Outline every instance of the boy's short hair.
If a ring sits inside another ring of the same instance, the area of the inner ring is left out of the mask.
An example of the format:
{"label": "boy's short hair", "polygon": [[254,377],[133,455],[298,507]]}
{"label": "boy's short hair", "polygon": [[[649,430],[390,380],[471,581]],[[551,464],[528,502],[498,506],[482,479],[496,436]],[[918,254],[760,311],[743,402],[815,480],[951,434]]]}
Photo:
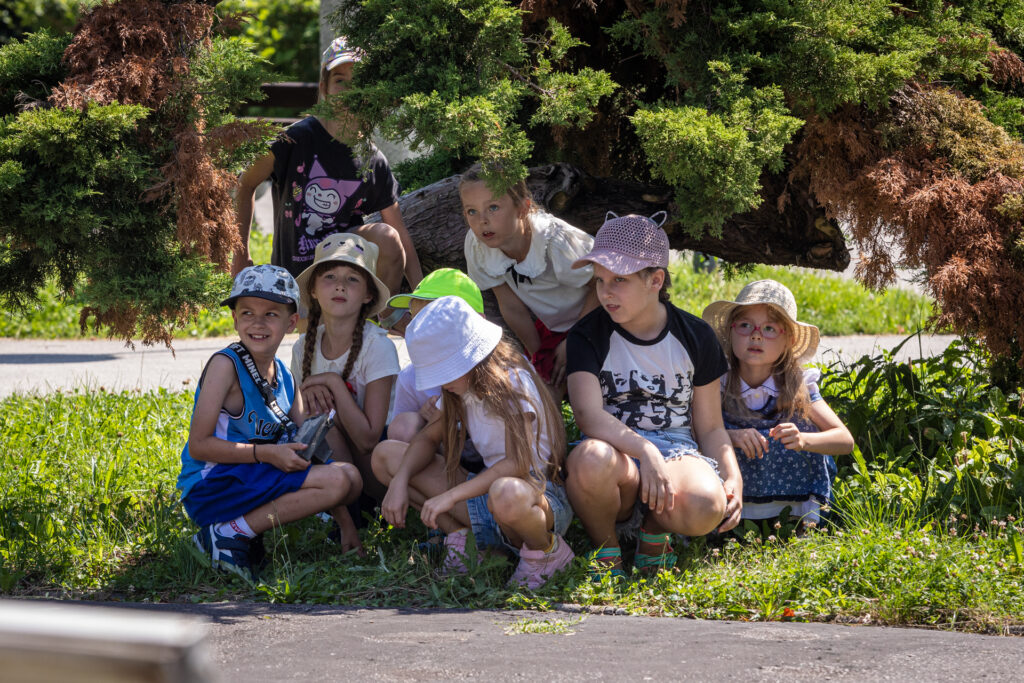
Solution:
{"label": "boy's short hair", "polygon": [[387,305],[395,309],[402,309],[409,308],[411,298],[426,301],[432,301],[445,296],[455,296],[464,300],[479,314],[484,314],[483,300],[479,287],[464,273],[456,269],[450,268],[442,268],[433,271],[424,278],[412,293],[404,294],[399,294],[388,299]]}
{"label": "boy's short hair", "polygon": [[222,301],[221,305],[227,306],[233,310],[238,299],[244,297],[252,297],[261,298],[290,306],[292,311],[297,310],[300,294],[298,286],[293,276],[284,268],[272,265],[258,265],[244,268],[234,279],[233,286],[228,298]]}

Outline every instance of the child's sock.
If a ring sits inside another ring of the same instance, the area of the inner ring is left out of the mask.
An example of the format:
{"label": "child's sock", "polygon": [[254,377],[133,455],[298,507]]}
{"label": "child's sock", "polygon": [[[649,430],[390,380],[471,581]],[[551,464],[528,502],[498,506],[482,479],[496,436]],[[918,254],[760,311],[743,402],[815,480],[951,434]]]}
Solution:
{"label": "child's sock", "polygon": [[557,535],[552,532],[551,537],[551,542],[549,546],[544,550],[545,554],[549,554],[553,552],[556,546],[557,542]]}
{"label": "child's sock", "polygon": [[240,534],[250,538],[255,538],[257,534],[253,531],[245,520],[243,515],[233,520],[215,525],[214,530],[218,535],[233,537]]}

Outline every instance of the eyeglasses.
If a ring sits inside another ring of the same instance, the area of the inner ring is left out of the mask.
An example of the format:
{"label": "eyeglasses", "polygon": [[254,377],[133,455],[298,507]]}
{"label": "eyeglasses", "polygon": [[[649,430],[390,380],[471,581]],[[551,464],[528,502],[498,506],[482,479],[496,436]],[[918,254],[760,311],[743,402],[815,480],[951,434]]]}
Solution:
{"label": "eyeglasses", "polygon": [[756,331],[760,331],[762,337],[766,339],[774,339],[785,333],[785,328],[777,324],[769,323],[761,326],[757,326],[747,321],[740,321],[732,324],[732,329],[742,336],[750,336]]}

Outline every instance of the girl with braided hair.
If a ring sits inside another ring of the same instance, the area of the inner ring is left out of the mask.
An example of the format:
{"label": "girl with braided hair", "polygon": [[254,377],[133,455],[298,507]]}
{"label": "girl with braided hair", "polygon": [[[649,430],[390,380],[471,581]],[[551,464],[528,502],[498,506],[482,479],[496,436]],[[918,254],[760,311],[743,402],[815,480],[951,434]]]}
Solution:
{"label": "girl with braided hair", "polygon": [[377,246],[356,234],[340,233],[328,237],[316,247],[314,262],[297,277],[303,305],[308,311],[308,331],[293,345],[291,367],[311,416],[335,410],[335,428],[327,435],[334,459],[353,462],[364,476],[364,491],[378,501],[386,490],[373,476],[368,457],[385,429],[392,399],[392,389],[400,368],[396,348],[384,330],[368,321],[383,309],[391,293],[376,275]]}

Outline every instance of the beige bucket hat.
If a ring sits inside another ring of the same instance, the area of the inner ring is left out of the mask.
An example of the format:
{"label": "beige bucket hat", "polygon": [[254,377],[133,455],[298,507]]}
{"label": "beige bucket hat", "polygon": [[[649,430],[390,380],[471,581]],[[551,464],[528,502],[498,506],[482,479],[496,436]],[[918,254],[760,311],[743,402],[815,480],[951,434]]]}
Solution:
{"label": "beige bucket hat", "polygon": [[386,306],[386,302],[390,297],[390,290],[376,275],[376,266],[379,252],[377,246],[358,235],[351,233],[337,233],[329,236],[316,245],[314,262],[299,274],[296,279],[301,293],[303,307],[308,311],[311,305],[309,294],[308,282],[317,266],[325,262],[336,262],[354,265],[366,271],[376,286],[377,294],[370,307],[367,317],[375,316]]}
{"label": "beige bucket hat", "polygon": [[749,306],[763,304],[770,306],[791,322],[795,330],[794,338],[791,345],[793,354],[799,363],[807,362],[815,356],[820,338],[820,333],[816,326],[798,321],[796,300],[791,291],[783,284],[773,280],[767,279],[750,283],[741,290],[734,301],[716,301],[707,306],[702,313],[702,318],[712,326],[724,347],[728,347],[729,336],[728,321],[734,309],[740,306]]}

